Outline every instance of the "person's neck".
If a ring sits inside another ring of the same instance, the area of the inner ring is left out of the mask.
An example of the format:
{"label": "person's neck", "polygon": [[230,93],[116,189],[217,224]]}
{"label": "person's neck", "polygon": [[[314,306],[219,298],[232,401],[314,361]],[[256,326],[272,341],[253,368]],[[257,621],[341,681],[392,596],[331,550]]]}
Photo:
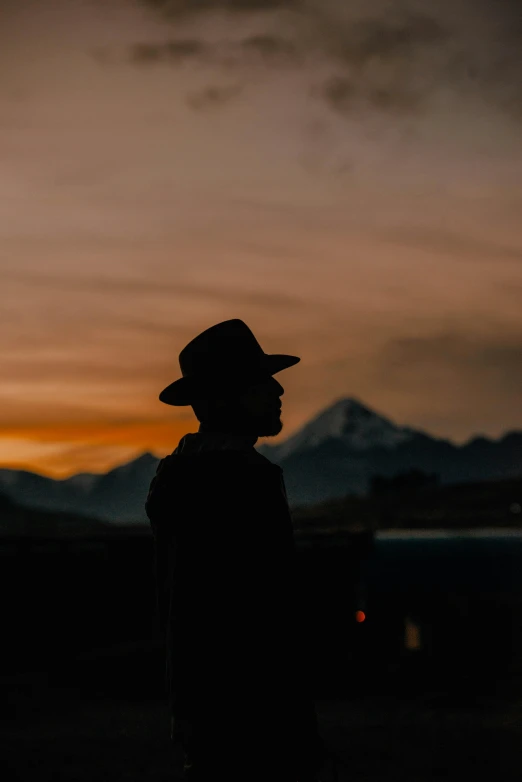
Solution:
{"label": "person's neck", "polygon": [[245,431],[245,424],[236,424],[233,422],[229,423],[207,422],[205,423],[200,423],[199,429],[199,433],[210,433],[227,435],[238,436],[252,439],[254,443],[257,442],[258,436],[250,431]]}

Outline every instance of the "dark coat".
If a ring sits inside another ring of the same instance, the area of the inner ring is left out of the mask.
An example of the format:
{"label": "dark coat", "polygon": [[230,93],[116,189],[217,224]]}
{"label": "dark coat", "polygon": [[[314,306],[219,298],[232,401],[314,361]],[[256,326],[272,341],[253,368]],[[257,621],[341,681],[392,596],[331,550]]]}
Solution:
{"label": "dark coat", "polygon": [[306,606],[302,605],[293,528],[281,469],[253,449],[208,451],[196,454],[174,453],[162,460],[150,488],[145,508],[154,532],[158,613],[165,631],[167,685],[172,712],[183,719],[210,702],[233,702],[243,710],[253,704],[259,712],[263,707],[284,710],[284,705],[315,727],[315,713],[308,687],[310,668],[305,618]]}

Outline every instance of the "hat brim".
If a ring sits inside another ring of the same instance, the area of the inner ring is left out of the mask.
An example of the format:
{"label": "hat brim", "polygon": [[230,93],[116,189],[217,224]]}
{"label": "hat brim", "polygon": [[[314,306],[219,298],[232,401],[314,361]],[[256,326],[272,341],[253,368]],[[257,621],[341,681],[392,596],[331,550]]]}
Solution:
{"label": "hat brim", "polygon": [[[201,382],[189,377],[181,377],[163,389],[159,396],[159,400],[165,404],[177,406],[188,406],[201,394],[202,387]],[[300,362],[300,357],[283,354],[264,354],[259,365],[261,370],[273,375]],[[238,372],[238,378],[234,379],[229,377],[222,380],[218,378],[212,379],[207,385],[208,389],[215,393],[220,390],[230,393],[240,382],[241,376]]]}

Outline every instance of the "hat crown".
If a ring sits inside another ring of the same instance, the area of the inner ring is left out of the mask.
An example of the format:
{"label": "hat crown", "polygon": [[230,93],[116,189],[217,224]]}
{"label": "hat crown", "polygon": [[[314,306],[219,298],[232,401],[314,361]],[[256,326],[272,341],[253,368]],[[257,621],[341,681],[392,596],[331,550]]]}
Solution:
{"label": "hat crown", "polygon": [[179,363],[183,377],[204,377],[218,373],[235,372],[260,365],[264,352],[250,329],[241,319],[231,319],[215,325],[201,333],[188,343],[179,355]]}

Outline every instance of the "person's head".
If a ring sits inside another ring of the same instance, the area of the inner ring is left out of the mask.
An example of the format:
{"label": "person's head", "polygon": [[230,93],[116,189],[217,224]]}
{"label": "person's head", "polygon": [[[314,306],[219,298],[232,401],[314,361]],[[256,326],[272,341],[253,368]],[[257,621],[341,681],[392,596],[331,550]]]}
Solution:
{"label": "person's head", "polygon": [[247,434],[259,437],[275,436],[281,432],[283,425],[280,417],[282,404],[280,398],[284,393],[284,389],[272,375],[266,374],[244,382],[243,386],[232,390],[228,394],[212,395],[193,401],[191,405],[197,418],[200,422],[200,431],[225,432],[239,434]]}

